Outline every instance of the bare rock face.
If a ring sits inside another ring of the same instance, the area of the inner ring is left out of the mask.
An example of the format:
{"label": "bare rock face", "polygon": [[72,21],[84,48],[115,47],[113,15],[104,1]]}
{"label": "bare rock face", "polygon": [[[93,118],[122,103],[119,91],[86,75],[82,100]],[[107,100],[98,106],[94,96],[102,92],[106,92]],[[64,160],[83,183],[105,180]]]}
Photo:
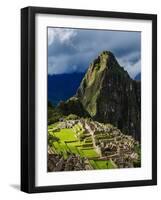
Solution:
{"label": "bare rock face", "polygon": [[[115,57],[111,52],[107,51],[103,51],[90,65],[81,83],[76,95],[71,99],[74,109],[72,109],[71,103],[65,102],[66,109],[71,111],[75,114],[79,115],[79,112],[77,108],[76,104],[79,104],[79,110],[81,110],[80,116],[84,116],[82,115],[87,112],[90,117],[99,122],[110,123],[117,127],[125,134],[132,135],[135,139],[140,141],[141,130],[140,126],[141,116],[141,94],[140,81],[136,81],[130,78],[127,71],[125,71],[123,67],[120,66]],[[75,101],[75,103],[72,102]]]}
{"label": "bare rock face", "polygon": [[92,62],[84,78],[81,83],[76,96],[80,101],[85,109],[93,119],[99,121],[99,122],[110,123],[119,128],[124,133],[132,135],[135,139],[140,140],[140,131],[141,109],[141,95],[140,82],[132,80],[126,71],[121,67],[112,53],[107,51],[104,51],[99,55],[97,59]]}

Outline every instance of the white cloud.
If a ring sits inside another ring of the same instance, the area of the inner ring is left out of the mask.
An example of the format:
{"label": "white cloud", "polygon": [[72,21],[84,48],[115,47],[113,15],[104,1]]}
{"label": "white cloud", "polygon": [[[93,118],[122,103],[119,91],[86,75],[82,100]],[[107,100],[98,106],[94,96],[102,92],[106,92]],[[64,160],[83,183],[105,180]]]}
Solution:
{"label": "white cloud", "polygon": [[56,31],[55,33],[54,29],[50,29],[49,27],[48,32],[48,45],[51,45],[55,39],[56,35]]}
{"label": "white cloud", "polygon": [[57,56],[53,56],[49,58],[48,61],[48,73],[51,74],[55,73],[56,74],[60,74],[66,72],[64,71],[68,71],[68,68],[69,60],[67,56],[59,57],[60,56],[55,57]]}
{"label": "white cloud", "polygon": [[134,63],[132,63],[127,59],[128,60],[122,59],[118,59],[120,65],[124,67],[124,68],[129,74],[131,78],[132,76],[133,80],[137,74],[141,72],[141,61],[139,60],[133,64]]}
{"label": "white cloud", "polygon": [[[75,53],[71,52],[73,53],[66,54],[66,53],[53,55],[48,57],[48,74],[52,75],[53,74],[71,73],[76,72],[85,72],[89,66],[92,61],[102,52],[98,50],[98,51],[91,49],[91,51],[75,51]],[[72,44],[70,42],[70,44],[68,46]]]}
{"label": "white cloud", "polygon": [[141,61],[140,60],[134,64],[129,66],[129,68],[128,72],[132,78],[136,78],[134,77],[139,74],[141,71]]}
{"label": "white cloud", "polygon": [[79,29],[61,28],[48,28],[48,59],[49,63],[48,68],[48,74],[56,74],[78,72],[85,72],[91,62],[98,56],[101,51],[106,50],[112,51],[117,58],[120,65],[124,67],[128,71],[129,75],[133,78],[141,71],[140,52],[140,46],[141,34],[138,32],[114,31],[106,31],[98,30],[100,31]]}
{"label": "white cloud", "polygon": [[71,38],[75,37],[77,34],[76,30],[72,29],[68,29],[56,28],[49,28],[48,31],[48,45],[52,45],[54,42],[54,41],[58,40],[60,43],[69,42]]}

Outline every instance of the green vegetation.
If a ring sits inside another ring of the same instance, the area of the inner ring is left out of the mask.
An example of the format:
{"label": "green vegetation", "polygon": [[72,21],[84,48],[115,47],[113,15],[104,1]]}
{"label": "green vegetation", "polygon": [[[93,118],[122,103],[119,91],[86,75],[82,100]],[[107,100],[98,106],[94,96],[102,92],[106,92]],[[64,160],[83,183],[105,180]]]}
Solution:
{"label": "green vegetation", "polygon": [[97,72],[100,68],[100,63],[96,63],[95,68]]}
{"label": "green vegetation", "polygon": [[63,115],[58,108],[53,106],[49,101],[48,104],[48,125],[52,124],[58,121],[59,121],[59,119],[63,117]]}
{"label": "green vegetation", "polygon": [[[93,169],[108,169],[115,168],[115,167],[111,162],[110,160],[106,161],[102,160],[98,160],[100,157],[100,151],[99,153],[93,145],[92,138],[92,137],[87,134],[84,129],[80,123],[77,123],[72,126],[72,128],[69,128],[63,127],[63,122],[57,122],[53,124],[48,126],[48,144],[53,151],[53,152],[64,157],[64,159],[67,159],[69,155],[78,155],[82,158],[88,159],[88,161],[90,165]],[[71,115],[70,114],[69,118],[74,117],[75,119],[75,116]],[[80,134],[83,138],[84,139],[80,139]]]}
{"label": "green vegetation", "polygon": [[57,107],[58,110],[60,110],[58,111],[62,113],[62,115],[67,116],[72,115],[70,114],[78,115],[80,117],[89,117],[89,114],[88,113],[84,108],[82,104],[78,98],[77,97],[73,97],[69,99],[65,102],[62,101],[62,103],[61,101]]}
{"label": "green vegetation", "polygon": [[135,80],[131,79],[126,70],[122,67],[119,64],[112,52],[108,51],[103,51],[97,58],[92,61],[76,93],[73,97],[69,99],[65,102],[61,102],[59,106],[60,109],[64,115],[75,114],[79,116],[84,118],[88,116],[96,121],[104,123],[110,123],[117,127],[125,134],[132,135],[136,140],[140,141],[141,129],[140,131],[141,105],[141,100],[140,96],[141,91],[140,86],[140,82],[136,82]]}
{"label": "green vegetation", "polygon": [[[50,141],[49,145],[53,147],[51,148],[54,148],[58,154],[61,153],[65,153],[65,155],[69,152],[73,154],[79,154],[83,157],[88,157],[86,158],[93,157],[97,157],[98,155],[98,154],[94,148],[93,149],[93,145],[90,141],[90,143],[86,143],[86,141],[80,141],[77,136],[77,135],[72,128],[66,128],[60,129],[59,131],[54,132],[56,131],[51,131],[51,124],[50,126],[50,130],[48,136],[49,134],[50,138],[56,138],[54,141],[54,139],[52,140],[50,139]],[[89,146],[89,147],[87,146],[88,144]],[[55,127],[54,124],[53,126]]]}
{"label": "green vegetation", "polygon": [[51,145],[55,142],[58,142],[60,139],[57,137],[50,134],[48,134],[48,142],[49,146],[53,146]]}
{"label": "green vegetation", "polygon": [[69,114],[66,118],[66,120],[76,120],[80,118],[76,115],[74,114]]}
{"label": "green vegetation", "polygon": [[57,107],[52,106],[52,104],[48,101],[48,137],[49,153],[54,151],[53,155],[59,158],[58,161],[65,159],[67,162],[67,168],[62,165],[65,170],[70,168],[71,163],[70,158],[75,164],[75,159],[80,160],[78,165],[74,164],[77,170],[83,163],[83,169],[109,169],[119,167],[117,168],[141,167],[141,147],[139,143],[140,141],[140,106],[141,101],[140,94],[140,84],[131,79],[127,72],[120,66],[112,53],[107,51],[104,51],[91,63],[78,89],[76,94],[65,102],[61,101]]}
{"label": "green vegetation", "polygon": [[85,157],[89,158],[94,157],[98,157],[99,155],[94,148],[91,148],[87,149],[82,149],[82,151],[85,156]]}
{"label": "green vegetation", "polygon": [[70,141],[74,141],[77,140],[76,136],[73,130],[74,129],[68,128],[70,129],[65,128],[63,129],[59,129],[61,130],[57,132],[53,132],[53,135],[57,137],[62,141],[68,141],[66,142]]}
{"label": "green vegetation", "polygon": [[[48,142],[49,148],[54,154],[59,156],[68,161],[69,167],[71,156],[73,156],[72,159],[76,158],[82,159],[82,162],[85,162],[83,169],[108,169],[130,167],[141,167],[141,148],[139,143],[133,138],[129,136],[122,134],[120,130],[110,124],[99,123],[90,119],[79,118],[75,120],[68,120],[64,118],[55,123],[48,126]],[[118,149],[122,152],[118,154]],[[75,119],[75,116],[69,116],[69,118],[74,117]]]}
{"label": "green vegetation", "polygon": [[111,160],[106,161],[102,160],[90,160],[90,163],[94,169],[109,169],[116,168],[116,167]]}
{"label": "green vegetation", "polygon": [[139,156],[138,160],[133,163],[134,165],[134,167],[141,167],[141,148],[140,144],[137,144],[134,146],[134,150],[138,155]]}

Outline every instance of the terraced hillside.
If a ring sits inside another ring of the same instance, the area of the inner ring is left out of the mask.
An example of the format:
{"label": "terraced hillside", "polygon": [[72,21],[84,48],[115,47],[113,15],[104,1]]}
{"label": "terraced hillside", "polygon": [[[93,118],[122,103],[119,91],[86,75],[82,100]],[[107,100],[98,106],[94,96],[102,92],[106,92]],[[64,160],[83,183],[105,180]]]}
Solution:
{"label": "terraced hillside", "polygon": [[48,126],[48,171],[59,171],[82,170],[105,169],[121,168],[132,167],[140,167],[140,148],[139,144],[132,136],[124,135],[121,131],[110,124],[105,124],[89,119],[80,118],[76,119],[70,119],[62,118],[57,122]]}

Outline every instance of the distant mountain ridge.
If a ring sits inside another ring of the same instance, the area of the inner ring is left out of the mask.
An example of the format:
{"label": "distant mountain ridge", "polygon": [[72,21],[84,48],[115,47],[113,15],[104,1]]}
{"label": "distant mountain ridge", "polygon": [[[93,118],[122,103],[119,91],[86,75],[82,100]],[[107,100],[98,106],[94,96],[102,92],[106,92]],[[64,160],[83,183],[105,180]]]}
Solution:
{"label": "distant mountain ridge", "polygon": [[74,96],[80,84],[82,79],[83,79],[85,73],[73,73],[71,74],[60,74],[48,75],[48,99],[53,105],[57,105],[60,101],[65,101],[71,97],[72,96]]}
{"label": "distant mountain ridge", "polygon": [[[48,75],[48,99],[53,105],[57,105],[61,102],[59,101],[65,101],[75,95],[80,85],[82,80],[84,77],[85,73],[71,73],[67,74],[60,74]],[[140,81],[141,79],[141,73],[140,73],[135,76],[134,80]]]}
{"label": "distant mountain ridge", "polygon": [[82,116],[89,116],[95,120],[101,122],[106,123],[110,123],[119,128],[123,133],[131,135],[136,139],[140,141],[141,132],[140,127],[141,116],[141,112],[140,81],[136,81],[130,78],[129,74],[120,66],[115,57],[111,52],[107,51],[103,51],[90,65],[75,95],[71,98],[64,102],[60,103],[59,108],[63,112],[67,114],[73,113]]}
{"label": "distant mountain ridge", "polygon": [[135,76],[134,80],[141,81],[141,73],[139,73]]}

